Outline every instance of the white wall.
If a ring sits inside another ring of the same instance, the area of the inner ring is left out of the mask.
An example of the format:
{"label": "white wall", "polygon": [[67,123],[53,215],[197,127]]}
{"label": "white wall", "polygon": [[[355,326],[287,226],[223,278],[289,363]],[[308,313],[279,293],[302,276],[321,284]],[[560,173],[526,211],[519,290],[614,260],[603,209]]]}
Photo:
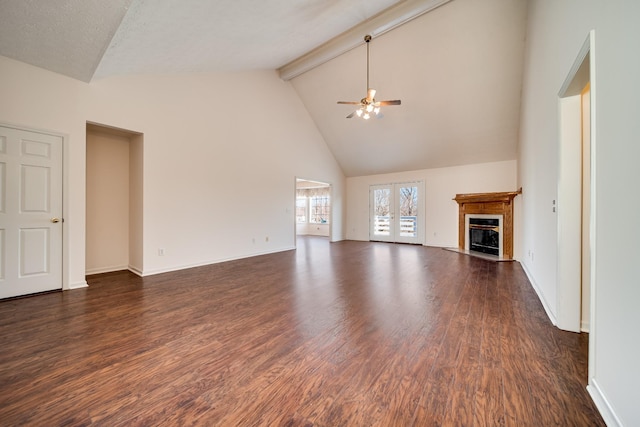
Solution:
{"label": "white wall", "polygon": [[[333,185],[332,239],[343,239],[344,176],[290,84],[281,81],[273,70],[228,74],[186,74],[113,78],[86,84],[0,56],[0,91],[3,101],[0,105],[0,121],[66,134],[65,163],[65,288],[84,285],[85,251],[85,127],[88,121],[144,133],[143,200],[143,273],[147,274],[263,253],[294,248],[294,176],[313,176]],[[165,250],[165,256],[158,256],[159,247]]]}
{"label": "white wall", "polygon": [[[507,161],[413,171],[399,173],[347,178],[347,238],[353,240],[369,240],[369,186],[378,184],[423,181],[425,185],[424,197],[425,207],[425,246],[458,247],[458,205],[453,199],[457,193],[516,191],[517,161]],[[517,251],[513,257],[517,259]]]}
{"label": "white wall", "polygon": [[637,404],[637,388],[640,383],[640,335],[638,331],[640,291],[636,265],[639,252],[636,244],[640,236],[640,224],[637,220],[640,209],[640,194],[633,189],[640,180],[639,158],[640,112],[640,58],[637,54],[640,31],[637,20],[640,15],[640,2],[624,1],[568,0],[560,2],[535,0],[530,3],[521,123],[519,180],[524,190],[522,202],[523,229],[522,252],[532,251],[536,256],[523,258],[523,264],[552,311],[557,311],[556,250],[557,229],[555,215],[550,208],[551,200],[555,199],[558,173],[558,92],[590,30],[595,29],[595,70],[591,83],[594,98],[595,130],[592,141],[595,146],[595,167],[592,171],[596,191],[594,217],[595,234],[592,247],[593,269],[591,335],[589,389],[609,425],[640,426],[640,410]]}
{"label": "white wall", "polygon": [[127,269],[129,265],[129,154],[130,146],[128,138],[94,131],[87,131],[86,144],[86,167],[87,171],[86,188],[86,273],[90,274]]}

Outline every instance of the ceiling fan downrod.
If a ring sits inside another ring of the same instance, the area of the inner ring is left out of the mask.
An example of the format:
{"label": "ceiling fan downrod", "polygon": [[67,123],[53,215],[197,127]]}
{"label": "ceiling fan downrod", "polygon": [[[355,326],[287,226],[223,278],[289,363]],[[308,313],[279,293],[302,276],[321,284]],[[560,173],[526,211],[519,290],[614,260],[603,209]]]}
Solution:
{"label": "ceiling fan downrod", "polygon": [[366,73],[366,78],[367,76],[366,85],[367,85],[366,90],[368,92],[370,88],[369,83],[369,64],[370,60],[369,43],[372,39],[371,35],[365,35],[364,40],[366,44],[366,66],[367,64]]}

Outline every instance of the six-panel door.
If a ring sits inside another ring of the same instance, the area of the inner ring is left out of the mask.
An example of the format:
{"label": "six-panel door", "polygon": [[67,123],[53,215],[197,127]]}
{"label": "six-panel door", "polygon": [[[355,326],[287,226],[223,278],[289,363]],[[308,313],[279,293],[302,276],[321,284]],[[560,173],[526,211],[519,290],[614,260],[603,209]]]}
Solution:
{"label": "six-panel door", "polygon": [[11,297],[62,288],[62,137],[4,126],[0,126],[0,298]]}

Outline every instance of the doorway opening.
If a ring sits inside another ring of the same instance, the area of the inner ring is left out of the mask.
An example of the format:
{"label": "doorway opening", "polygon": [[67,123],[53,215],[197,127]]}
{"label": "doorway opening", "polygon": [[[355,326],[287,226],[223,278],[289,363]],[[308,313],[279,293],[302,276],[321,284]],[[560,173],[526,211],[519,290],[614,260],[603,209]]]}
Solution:
{"label": "doorway opening", "polygon": [[370,241],[376,241],[400,243],[423,244],[423,221],[422,182],[410,182],[408,183],[400,183],[376,185],[370,186],[370,230],[369,237]]}
{"label": "doorway opening", "polygon": [[86,126],[86,249],[85,274],[89,275],[114,271],[128,270],[142,276],[143,268],[142,215],[143,209],[143,133],[136,132],[88,122]]}
{"label": "doorway opening", "polygon": [[331,234],[331,222],[332,190],[330,184],[325,182],[296,178],[295,230],[295,236],[320,236],[330,238]]}
{"label": "doorway opening", "polygon": [[591,266],[592,262],[591,247],[592,202],[594,189],[591,173],[594,148],[592,142],[592,126],[595,122],[592,107],[592,51],[593,33],[585,43],[559,93],[559,108],[560,116],[557,219],[558,239],[557,287],[558,291],[557,323],[559,328],[575,332],[589,332],[591,313]]}

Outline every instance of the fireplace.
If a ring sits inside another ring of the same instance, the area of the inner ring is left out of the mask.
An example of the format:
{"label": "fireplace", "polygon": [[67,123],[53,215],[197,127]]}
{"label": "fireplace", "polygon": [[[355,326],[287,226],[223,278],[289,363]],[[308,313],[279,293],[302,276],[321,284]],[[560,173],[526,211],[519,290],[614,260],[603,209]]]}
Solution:
{"label": "fireplace", "polygon": [[467,228],[468,232],[466,245],[470,251],[474,251],[497,256],[502,256],[501,218],[488,215],[468,215],[467,220],[468,224]]}
{"label": "fireplace", "polygon": [[[459,243],[458,247],[460,250],[480,252],[487,254],[495,255],[501,259],[512,259],[513,255],[513,199],[521,193],[521,189],[514,192],[481,193],[457,194],[454,200],[459,204]],[[470,223],[470,218],[475,218],[481,221]],[[496,254],[495,244],[496,238],[498,242],[498,250]],[[472,248],[471,241],[475,242]],[[495,221],[498,221],[497,227]]]}

